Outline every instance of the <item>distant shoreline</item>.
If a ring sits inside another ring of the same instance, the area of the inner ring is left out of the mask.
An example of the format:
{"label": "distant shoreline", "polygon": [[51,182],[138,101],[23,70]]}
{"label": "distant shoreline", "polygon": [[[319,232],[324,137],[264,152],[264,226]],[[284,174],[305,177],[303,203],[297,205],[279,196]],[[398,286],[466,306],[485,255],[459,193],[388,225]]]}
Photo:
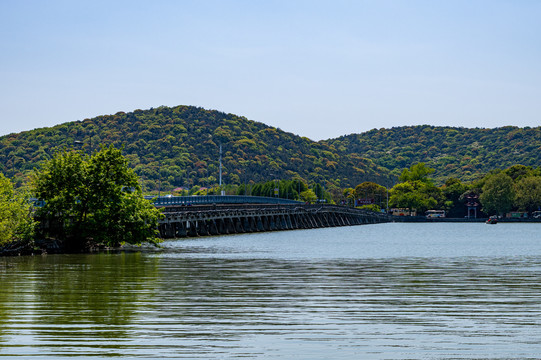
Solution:
{"label": "distant shoreline", "polygon": [[[487,218],[432,218],[428,219],[422,216],[393,216],[391,221],[396,222],[406,222],[441,223],[446,222],[467,223],[471,223],[486,222]],[[503,223],[541,223],[541,219],[525,218],[503,218],[498,220],[498,222]]]}

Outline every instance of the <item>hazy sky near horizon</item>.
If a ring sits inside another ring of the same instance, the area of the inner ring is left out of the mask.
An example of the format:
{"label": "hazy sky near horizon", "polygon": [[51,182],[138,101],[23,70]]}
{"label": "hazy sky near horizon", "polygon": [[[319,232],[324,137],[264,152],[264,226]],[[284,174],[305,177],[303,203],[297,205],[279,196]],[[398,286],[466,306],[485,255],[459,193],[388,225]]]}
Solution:
{"label": "hazy sky near horizon", "polygon": [[341,1],[250,0],[206,1],[138,1],[0,0],[0,135],[108,114],[160,106],[193,105],[235,114],[317,140],[384,127],[424,124],[461,127],[541,126],[541,1],[532,0],[450,1]]}

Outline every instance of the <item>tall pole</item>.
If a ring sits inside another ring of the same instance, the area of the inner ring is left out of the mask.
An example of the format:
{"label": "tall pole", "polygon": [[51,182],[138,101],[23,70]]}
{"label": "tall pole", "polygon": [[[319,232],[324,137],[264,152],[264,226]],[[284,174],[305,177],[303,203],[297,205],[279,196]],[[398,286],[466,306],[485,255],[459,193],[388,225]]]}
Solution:
{"label": "tall pole", "polygon": [[222,145],[220,141],[219,154],[219,183],[220,195],[222,195],[223,194],[222,189]]}
{"label": "tall pole", "polygon": [[387,187],[386,191],[387,190],[386,192],[387,198],[386,211],[388,215],[389,211],[389,190]]}

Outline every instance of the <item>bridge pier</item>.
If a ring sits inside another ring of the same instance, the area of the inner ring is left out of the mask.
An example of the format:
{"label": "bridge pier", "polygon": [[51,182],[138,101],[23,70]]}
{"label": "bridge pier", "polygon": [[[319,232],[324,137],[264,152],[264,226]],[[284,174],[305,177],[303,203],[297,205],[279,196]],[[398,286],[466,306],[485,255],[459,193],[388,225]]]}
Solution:
{"label": "bridge pier", "polygon": [[198,226],[197,232],[199,236],[205,236],[209,235],[209,230],[208,232],[206,221],[204,220],[202,221],[198,221],[197,224],[197,228]]}
{"label": "bridge pier", "polygon": [[197,231],[196,222],[188,221],[187,224],[187,230],[188,236],[193,237],[197,237],[198,235]]}

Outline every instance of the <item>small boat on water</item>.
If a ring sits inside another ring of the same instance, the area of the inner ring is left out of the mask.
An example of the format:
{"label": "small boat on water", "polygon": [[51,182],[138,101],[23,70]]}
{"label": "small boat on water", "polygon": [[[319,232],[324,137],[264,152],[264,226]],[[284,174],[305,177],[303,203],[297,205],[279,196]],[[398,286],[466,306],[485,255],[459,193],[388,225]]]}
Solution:
{"label": "small boat on water", "polygon": [[487,219],[486,224],[497,224],[498,221],[496,216],[490,216],[488,220]]}

